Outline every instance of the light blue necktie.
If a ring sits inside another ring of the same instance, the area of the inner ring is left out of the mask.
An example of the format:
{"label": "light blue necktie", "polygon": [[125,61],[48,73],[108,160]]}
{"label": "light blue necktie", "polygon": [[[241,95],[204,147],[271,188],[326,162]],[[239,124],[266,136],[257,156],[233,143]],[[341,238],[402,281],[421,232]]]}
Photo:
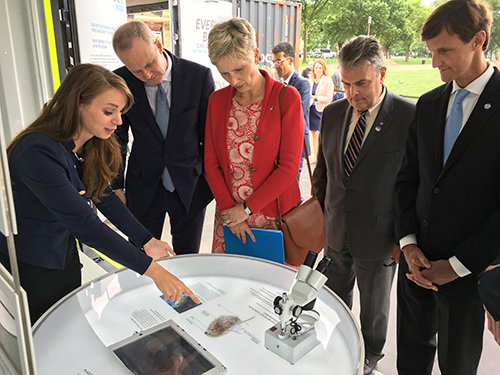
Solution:
{"label": "light blue necktie", "polygon": [[[163,88],[161,83],[157,85],[156,106],[156,113],[155,118],[164,139],[166,139],[169,123],[169,107],[165,92]],[[173,192],[175,189],[172,179],[166,165],[162,174],[163,185],[168,191]]]}
{"label": "light blue necktie", "polygon": [[443,165],[446,163],[447,159],[460,132],[462,126],[463,118],[463,110],[462,103],[469,93],[469,91],[464,89],[460,89],[456,91],[454,101],[449,115],[446,121],[445,128],[444,137],[443,160]]}

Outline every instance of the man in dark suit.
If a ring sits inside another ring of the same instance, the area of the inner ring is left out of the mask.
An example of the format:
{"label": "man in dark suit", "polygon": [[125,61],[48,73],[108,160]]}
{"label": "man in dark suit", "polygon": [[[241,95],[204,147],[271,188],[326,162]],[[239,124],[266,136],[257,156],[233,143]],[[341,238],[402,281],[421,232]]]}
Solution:
{"label": "man in dark suit", "polygon": [[475,375],[481,354],[484,325],[484,313],[477,289],[478,276],[500,255],[500,125],[500,73],[485,61],[484,52],[488,46],[492,15],[488,8],[475,0],[451,0],[436,8],[424,23],[422,35],[445,84],[425,94],[420,98],[409,132],[404,161],[396,182],[396,205],[397,209],[396,230],[403,253],[401,257],[398,278],[398,374],[431,374],[437,343],[439,365],[442,375]]}
{"label": "man in dark suit", "polygon": [[394,231],[395,208],[394,201],[394,184],[404,153],[404,145],[415,104],[388,91],[383,84],[386,72],[383,54],[377,39],[367,36],[358,36],[343,46],[339,55],[340,71],[346,94],[346,99],[340,99],[326,107],[322,116],[317,164],[314,173],[314,181],[317,196],[324,210],[326,238],[325,252],[332,260],[326,285],[339,295],[348,306],[352,308],[355,278],[359,288],[361,309],[360,318],[366,353],[364,374],[371,374],[377,363],[383,356],[382,351],[386,340],[390,302],[390,293],[396,267],[391,255],[397,242]]}
{"label": "man in dark suit", "polygon": [[114,72],[124,78],[134,96],[134,106],[123,117],[123,125],[118,128],[117,137],[123,147],[123,157],[125,162],[129,127],[133,135],[132,149],[128,161],[126,179],[122,176],[112,183],[115,191],[125,202],[124,187],[126,192],[126,202],[130,210],[155,237],[160,238],[166,212],[169,216],[173,248],[177,254],[195,253],[199,250],[206,206],[213,198],[204,175],[203,162],[205,121],[208,99],[215,87],[210,69],[196,63],[176,57],[162,47],[161,43],[143,22],[133,21],[118,27],[113,38],[113,46],[118,56],[125,65]]}
{"label": "man in dark suit", "polygon": [[282,42],[272,47],[272,61],[277,74],[285,84],[294,87],[300,94],[304,120],[304,137],[306,144],[307,150],[303,150],[302,156],[299,168],[298,180],[300,185],[300,177],[306,152],[310,155],[309,134],[309,111],[311,98],[309,82],[300,76],[294,69],[294,60],[295,52],[293,46],[287,42]]}
{"label": "man in dark suit", "polygon": [[482,275],[478,288],[480,296],[485,308],[488,324],[488,328],[493,335],[496,342],[500,345],[500,265],[496,265]]}

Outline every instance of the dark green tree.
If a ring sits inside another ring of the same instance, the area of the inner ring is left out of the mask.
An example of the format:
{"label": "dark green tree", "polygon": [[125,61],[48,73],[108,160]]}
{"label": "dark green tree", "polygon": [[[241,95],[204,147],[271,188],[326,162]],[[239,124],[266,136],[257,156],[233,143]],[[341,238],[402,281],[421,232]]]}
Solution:
{"label": "dark green tree", "polygon": [[422,5],[420,0],[410,0],[410,9],[411,11],[408,18],[407,27],[406,31],[402,32],[402,37],[401,39],[405,47],[405,51],[406,61],[408,61],[412,45],[416,44],[420,47],[422,47],[420,34],[423,24],[427,18],[434,9],[434,7]]}
{"label": "dark green tree", "polygon": [[306,58],[308,47],[309,33],[316,27],[322,23],[317,21],[318,16],[325,10],[325,8],[337,0],[301,0],[302,7],[301,26],[303,45],[303,63],[307,62]]}
{"label": "dark green tree", "polygon": [[[329,40],[340,45],[351,38],[358,35],[365,35],[369,33],[378,38],[387,54],[394,44],[409,38],[411,28],[407,20],[411,12],[410,0],[351,0],[344,4],[333,13],[329,14],[324,20],[322,24],[323,29]],[[370,26],[368,21],[371,16],[371,21]]]}

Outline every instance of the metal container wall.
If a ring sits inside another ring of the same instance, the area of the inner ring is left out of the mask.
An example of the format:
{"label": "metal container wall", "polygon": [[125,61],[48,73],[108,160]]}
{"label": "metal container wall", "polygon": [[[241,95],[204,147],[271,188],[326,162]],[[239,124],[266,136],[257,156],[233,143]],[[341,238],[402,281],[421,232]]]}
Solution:
{"label": "metal container wall", "polygon": [[257,46],[260,52],[260,67],[267,66],[272,67],[272,57],[271,50],[273,46],[280,42],[287,41],[295,48],[295,69],[298,69],[300,42],[300,31],[301,13],[302,7],[300,2],[292,2],[265,0],[232,0],[234,15],[248,20],[252,25],[256,31],[257,37]]}

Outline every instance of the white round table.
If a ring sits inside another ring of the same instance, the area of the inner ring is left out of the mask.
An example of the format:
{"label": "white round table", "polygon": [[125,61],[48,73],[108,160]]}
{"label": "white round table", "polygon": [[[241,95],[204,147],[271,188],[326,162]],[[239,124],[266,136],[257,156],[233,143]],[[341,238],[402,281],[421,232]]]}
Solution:
{"label": "white round table", "polygon": [[[264,331],[279,321],[273,310],[272,303],[275,297],[290,289],[293,283],[296,270],[268,261],[248,257],[217,254],[200,254],[174,257],[159,261],[161,265],[181,279],[201,300],[202,304],[183,312],[176,311],[161,298],[159,291],[150,279],[125,269],[112,273],[83,286],[64,298],[43,316],[35,326],[33,334],[38,373],[42,375],[109,375],[130,374],[108,347],[113,344],[132,335],[136,332],[150,328],[170,319],[179,325],[222,363],[230,375],[281,374],[311,374],[360,375],[363,371],[364,352],[362,336],[353,315],[337,296],[327,288],[321,289],[314,309],[320,314],[320,321],[316,323],[317,337],[321,342],[318,346],[293,365],[264,347]],[[205,332],[212,321],[221,316],[237,316],[241,321],[225,334],[217,338],[209,337]]]}

